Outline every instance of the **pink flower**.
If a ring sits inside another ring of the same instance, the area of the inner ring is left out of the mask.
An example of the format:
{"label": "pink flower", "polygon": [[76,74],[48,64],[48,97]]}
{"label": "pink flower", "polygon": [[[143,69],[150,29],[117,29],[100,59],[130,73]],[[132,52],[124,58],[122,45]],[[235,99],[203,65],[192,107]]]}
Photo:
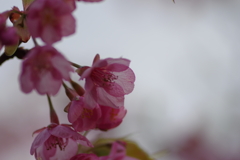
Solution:
{"label": "pink flower", "polygon": [[96,125],[97,121],[101,116],[101,111],[98,105],[96,103],[96,106],[92,109],[86,108],[84,104],[84,97],[77,96],[70,102],[68,112],[68,119],[70,123],[71,123],[75,130],[80,132],[83,131],[87,131],[87,130],[96,128]]}
{"label": "pink flower", "polygon": [[117,141],[113,143],[112,146],[110,153],[108,156],[105,156],[99,157],[99,160],[138,160],[138,159],[131,157],[127,156],[126,153],[125,143],[120,141]]}
{"label": "pink flower", "polygon": [[124,107],[119,108],[119,109],[107,107],[105,106],[100,106],[102,114],[102,115],[99,120],[98,118],[97,124],[97,128],[99,128],[101,130],[108,130],[116,127],[121,124],[121,123],[127,112]]}
{"label": "pink flower", "polygon": [[179,159],[184,160],[240,160],[239,147],[235,146],[235,147],[231,146],[231,145],[227,147],[222,143],[217,142],[219,141],[212,141],[212,140],[205,137],[206,135],[203,134],[201,130],[196,133],[190,134],[192,135],[187,135],[187,137],[181,137],[181,141],[176,143],[177,144],[173,144],[172,148],[170,151],[173,155]]}
{"label": "pink flower", "polygon": [[131,93],[134,87],[135,76],[132,70],[129,68],[130,60],[122,58],[115,58],[117,59],[109,58],[100,60],[98,53],[94,59],[92,67],[85,67],[79,68],[77,72],[78,72],[82,79],[86,79],[85,87],[85,91],[86,91],[84,96],[86,101],[89,107],[94,107],[94,103],[98,103],[100,105],[117,108],[124,106],[124,95]]}
{"label": "pink flower", "polygon": [[48,126],[34,132],[35,133],[39,133],[33,142],[30,150],[30,154],[32,155],[34,154],[36,159],[47,160],[48,160],[53,157],[57,157],[58,160],[68,160],[76,154],[78,150],[78,146],[77,143],[78,143],[85,146],[92,147],[94,147],[92,145],[87,138],[79,134],[68,126],[64,125],[60,125],[52,123]]}
{"label": "pink flower", "polygon": [[99,160],[99,158],[94,154],[79,154],[75,156],[70,159],[71,160]]}
{"label": "pink flower", "polygon": [[48,46],[38,46],[33,48],[28,54],[25,60],[23,61],[22,66],[22,70],[20,76],[20,85],[23,92],[28,93],[32,91],[34,89],[36,89],[39,94],[48,94],[55,95],[59,90],[62,83],[62,79],[69,80],[70,80],[70,77],[69,72],[73,70],[70,64],[64,57],[64,56],[51,46],[46,45]]}
{"label": "pink flower", "polygon": [[35,37],[40,37],[45,43],[50,44],[54,43],[55,42],[60,41],[63,36],[67,36],[73,34],[75,31],[76,23],[74,18],[71,13],[75,9],[75,5],[73,1],[74,0],[36,0],[29,6],[27,14],[27,25],[32,36]]}
{"label": "pink flower", "polygon": [[7,27],[6,24],[7,16],[7,12],[3,12],[5,13],[0,14],[0,49],[5,45],[7,46],[14,45],[18,44],[19,38],[19,37],[15,28],[13,27]]}

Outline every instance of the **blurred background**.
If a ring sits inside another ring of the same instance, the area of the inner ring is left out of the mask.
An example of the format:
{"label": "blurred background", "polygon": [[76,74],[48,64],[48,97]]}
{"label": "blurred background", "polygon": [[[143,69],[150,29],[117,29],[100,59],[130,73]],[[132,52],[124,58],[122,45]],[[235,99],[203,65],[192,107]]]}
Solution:
{"label": "blurred background", "polygon": [[[70,60],[81,65],[90,65],[96,53],[100,54],[101,58],[113,57],[114,58],[123,57],[131,60],[131,67],[136,75],[135,89],[131,94],[126,96],[125,105],[128,112],[122,124],[117,128],[107,133],[98,133],[102,136],[121,137],[128,135],[129,138],[134,140],[151,155],[163,149],[169,149],[174,153],[179,151],[178,146],[182,146],[187,143],[189,138],[198,135],[204,139],[205,146],[215,150],[231,159],[240,152],[240,147],[240,44],[240,9],[240,1],[236,0],[176,0],[175,4],[170,0],[105,0],[100,3],[90,3],[78,2],[74,15],[77,20],[77,33],[65,38],[54,46]],[[29,94],[22,93],[18,83],[21,61],[15,58],[4,63],[0,68],[1,77],[0,82],[1,93],[0,100],[0,159],[9,160],[18,159],[31,160],[35,157],[30,155],[30,149],[33,139],[32,132],[49,124],[49,114],[47,98],[39,95],[34,91]],[[66,113],[62,110],[69,101],[66,97],[62,88],[59,93],[52,99],[61,123],[67,123]],[[10,9],[15,5],[22,10],[21,0],[8,0],[0,5],[0,12]],[[179,159],[179,157],[167,154],[160,160]],[[31,40],[23,47],[30,48],[34,45]],[[79,77],[72,73],[73,79],[77,81]]]}

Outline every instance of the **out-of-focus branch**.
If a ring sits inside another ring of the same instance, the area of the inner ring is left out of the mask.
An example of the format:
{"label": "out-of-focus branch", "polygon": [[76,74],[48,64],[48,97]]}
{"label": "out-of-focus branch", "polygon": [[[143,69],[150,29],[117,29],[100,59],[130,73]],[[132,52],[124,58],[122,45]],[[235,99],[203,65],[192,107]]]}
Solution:
{"label": "out-of-focus branch", "polygon": [[20,58],[18,59],[23,59],[27,54],[29,51],[28,49],[23,49],[21,46],[19,49],[18,47],[16,51],[13,55],[9,56],[7,56],[4,52],[0,57],[0,66],[6,61],[15,57]]}

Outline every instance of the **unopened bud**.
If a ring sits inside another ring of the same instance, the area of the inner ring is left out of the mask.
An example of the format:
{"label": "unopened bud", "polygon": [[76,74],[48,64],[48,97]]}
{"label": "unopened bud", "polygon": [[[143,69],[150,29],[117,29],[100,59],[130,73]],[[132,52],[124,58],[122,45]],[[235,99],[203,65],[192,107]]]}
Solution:
{"label": "unopened bud", "polygon": [[70,82],[72,86],[79,96],[83,96],[85,92],[85,91],[82,87],[82,86],[72,80]]}
{"label": "unopened bud", "polygon": [[69,108],[71,104],[71,102],[64,108],[64,112],[67,112],[68,113]]}
{"label": "unopened bud", "polygon": [[65,91],[65,92],[67,96],[70,100],[71,101],[72,101],[74,97],[78,96],[77,92],[74,90],[70,88],[63,82],[62,84],[63,84]]}

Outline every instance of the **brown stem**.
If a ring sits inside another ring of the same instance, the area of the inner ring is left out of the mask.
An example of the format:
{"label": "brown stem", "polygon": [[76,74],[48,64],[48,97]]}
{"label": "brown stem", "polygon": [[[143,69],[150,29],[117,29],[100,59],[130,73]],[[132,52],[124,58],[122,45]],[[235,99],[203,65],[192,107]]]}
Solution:
{"label": "brown stem", "polygon": [[50,96],[47,94],[48,101],[50,110],[50,117],[51,123],[54,123],[59,124],[58,116],[57,115],[53,107]]}
{"label": "brown stem", "polygon": [[22,59],[28,54],[29,50],[28,49],[24,49],[20,47],[21,48],[17,48],[17,49],[13,55],[9,56],[7,56],[4,52],[0,57],[0,66],[6,61],[15,57],[19,58],[17,59]]}

